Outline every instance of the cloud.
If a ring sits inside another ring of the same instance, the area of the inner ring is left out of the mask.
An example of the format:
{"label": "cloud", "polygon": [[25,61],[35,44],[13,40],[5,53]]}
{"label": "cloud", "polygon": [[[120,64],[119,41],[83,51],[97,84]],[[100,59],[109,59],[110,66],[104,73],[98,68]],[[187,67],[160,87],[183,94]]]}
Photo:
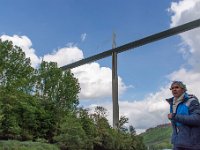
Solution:
{"label": "cloud", "polygon": [[[146,97],[142,100],[134,100],[120,101],[119,99],[119,106],[120,116],[122,115],[128,117],[130,122],[126,125],[133,125],[138,133],[144,132],[145,130],[149,128],[154,127],[160,124],[169,123],[169,120],[167,119],[167,115],[169,112],[169,106],[165,99],[168,98],[172,97],[171,91],[169,89],[170,85],[170,81],[169,83],[163,87],[159,88],[161,89],[155,93],[151,93]],[[189,71],[183,68],[173,72],[167,76],[167,77],[169,81],[179,80],[183,81],[186,85],[188,90],[188,93],[193,94],[198,97],[200,97],[199,84],[200,86],[200,73]],[[108,119],[110,124],[112,125],[112,104],[111,102],[109,103],[101,103],[98,105],[105,107],[108,111]],[[93,104],[88,107],[93,110],[96,105]]]}
{"label": "cloud", "polygon": [[[79,95],[80,100],[84,100],[85,99],[90,100],[95,99],[99,99],[112,96],[112,71],[110,68],[106,67],[101,67],[98,63],[94,62],[92,63],[86,64],[72,69],[72,72],[79,82],[80,83],[81,91]],[[73,46],[73,44],[71,44],[64,48],[59,49],[51,54],[47,54],[42,58],[46,61],[50,61],[57,62],[59,67],[66,65],[84,58],[82,50],[80,50],[77,46]],[[128,87],[124,84],[121,78],[122,77],[118,77],[118,85],[119,95],[123,93]]]}
{"label": "cloud", "polygon": [[35,50],[32,47],[32,43],[30,39],[26,36],[21,36],[15,35],[11,36],[5,35],[4,35],[0,36],[0,37],[2,40],[3,41],[8,40],[13,42],[13,44],[17,46],[22,48],[23,52],[24,51],[27,58],[30,57],[31,61],[31,65],[34,67],[35,67],[41,62],[41,58],[39,57],[35,54]]}
{"label": "cloud", "polygon": [[[99,67],[101,66],[97,63],[93,62],[93,63],[88,64],[72,69],[72,71],[77,78],[78,78],[81,88],[80,99],[93,99],[98,98],[111,97],[112,93],[112,71],[110,68],[104,67]],[[120,77],[118,77],[118,84],[119,94],[121,94],[126,90],[127,86],[125,85]]]}
{"label": "cloud", "polygon": [[[145,99],[141,101],[129,102],[122,102],[121,105],[121,112],[126,115],[130,118],[129,122],[133,124],[136,129],[146,129],[150,127],[153,127],[157,125],[169,122],[166,116],[169,111],[169,107],[165,99],[171,97],[171,91],[169,90],[170,84],[170,83],[165,86],[161,88],[158,92],[150,94]],[[187,71],[186,69],[182,68],[181,69],[173,72],[168,76],[169,80],[171,81],[175,80],[179,80],[183,81],[186,85],[189,93],[196,95],[198,97],[200,97],[199,84],[200,86],[200,73],[195,72],[191,71]]]}
{"label": "cloud", "polygon": [[81,35],[81,40],[82,42],[85,41],[87,35],[88,34],[84,33],[82,34]]}
{"label": "cloud", "polygon": [[84,58],[83,54],[82,50],[81,50],[77,47],[72,45],[68,45],[70,46],[59,49],[58,50],[53,52],[54,53],[44,55],[43,57],[44,61],[51,62],[49,61],[56,62],[57,62],[59,67],[66,65],[79,60]]}
{"label": "cloud", "polygon": [[196,11],[199,7],[198,4],[200,1],[198,0],[181,0],[183,1],[173,2],[172,1],[171,6],[168,10],[173,14],[171,17],[171,25],[169,26],[173,27],[196,19],[199,19],[198,13],[195,13],[195,9]]}
{"label": "cloud", "polygon": [[[111,69],[106,67],[102,67],[97,63],[91,63],[72,69],[72,73],[73,72],[75,77],[78,78],[80,84],[81,90],[79,97],[80,97],[80,100],[86,99],[89,100],[97,98],[100,99],[100,98],[111,97],[112,93],[112,71]],[[43,57],[39,57],[35,54],[35,50],[32,47],[32,43],[30,39],[26,36],[22,36],[14,35],[15,36],[2,35],[0,38],[3,40],[9,40],[13,42],[13,44],[18,46],[22,48],[26,55],[26,57],[30,57],[32,66],[37,67],[41,62],[42,58],[44,59],[43,60],[48,62],[52,61],[53,62],[57,62],[58,66],[60,67],[74,62],[84,58],[82,50],[77,47],[76,45],[70,44],[69,44],[65,47],[59,49],[49,54],[44,55]],[[125,85],[120,77],[118,77],[119,88],[119,94],[122,94],[128,87]]]}
{"label": "cloud", "polygon": [[[76,78],[77,78],[80,84],[81,90],[79,96],[80,100],[88,99],[87,100],[106,98],[104,97],[111,97],[112,93],[112,71],[110,68],[106,67],[102,67],[97,63],[93,62],[93,63],[86,64],[72,69],[72,72]],[[60,67],[82,59],[83,59],[83,52],[78,47],[71,45],[67,47],[59,49],[51,54],[47,54],[42,58],[46,61],[50,61],[57,62]],[[121,78],[122,77],[118,77],[118,85],[119,95],[123,93],[128,87],[124,84]]]}
{"label": "cloud", "polygon": [[184,68],[179,69],[181,70],[175,71],[169,75],[170,80],[179,80],[183,81],[186,85],[187,87],[188,93],[191,93],[195,95],[200,98],[200,93],[199,89],[200,81],[200,72],[196,72],[196,69],[195,71],[193,70],[187,70]]}
{"label": "cloud", "polygon": [[[171,18],[171,27],[180,25],[181,24],[198,19],[200,18],[200,0],[184,0],[177,2],[173,2],[169,10],[169,11],[173,13],[172,17]],[[200,28],[199,28],[188,31],[181,34],[180,35],[181,38],[183,43],[182,44],[181,52],[183,53],[187,60],[190,65],[192,65],[193,69],[194,70],[199,72],[200,70],[200,48],[199,50],[200,44]]]}
{"label": "cloud", "polygon": [[[81,91],[79,95],[80,100],[81,100],[88,99],[86,100],[98,99],[107,97],[111,97],[112,93],[112,71],[110,68],[106,67],[102,67],[97,63],[93,62],[93,63],[86,64],[72,69],[72,72],[79,82],[80,83]],[[70,47],[67,47],[59,49],[51,54],[47,54],[42,58],[46,61],[50,61],[57,62],[60,67],[82,59],[83,59],[83,52],[78,47],[71,45],[68,46]],[[118,77],[118,83],[119,95],[123,93],[128,87],[124,84],[121,78],[122,77]]]}
{"label": "cloud", "polygon": [[[154,127],[160,124],[167,123],[169,122],[166,116],[167,116],[169,107],[167,102],[164,100],[170,96],[170,92],[168,87],[164,87],[166,88],[162,88],[156,93],[152,93],[148,95],[149,96],[142,100],[123,101],[119,101],[119,104],[120,116],[125,116],[129,118],[129,122],[128,125],[133,125],[137,132],[138,133],[142,132],[151,127]],[[102,103],[101,106],[105,107],[108,111],[108,119],[111,125],[112,123],[112,104],[110,103]],[[92,105],[88,108],[94,109],[95,105]]]}

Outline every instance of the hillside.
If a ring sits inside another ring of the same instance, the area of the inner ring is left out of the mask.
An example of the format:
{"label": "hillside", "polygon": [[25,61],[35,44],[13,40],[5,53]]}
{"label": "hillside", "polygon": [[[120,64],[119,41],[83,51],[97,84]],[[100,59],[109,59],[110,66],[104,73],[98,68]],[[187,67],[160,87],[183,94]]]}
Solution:
{"label": "hillside", "polygon": [[160,125],[154,128],[147,129],[146,132],[142,133],[141,135],[143,138],[143,140],[146,146],[151,150],[157,150],[166,148],[170,148],[172,147],[170,143],[170,139],[172,131],[170,124],[163,124],[165,125]]}

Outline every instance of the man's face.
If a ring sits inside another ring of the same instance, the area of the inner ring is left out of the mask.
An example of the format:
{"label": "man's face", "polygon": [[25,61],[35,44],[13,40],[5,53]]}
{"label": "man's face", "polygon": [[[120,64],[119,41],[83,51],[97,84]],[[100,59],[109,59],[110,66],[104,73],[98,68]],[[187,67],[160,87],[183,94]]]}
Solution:
{"label": "man's face", "polygon": [[175,83],[173,84],[172,84],[171,88],[170,88],[174,97],[177,98],[178,98],[186,91],[177,84]]}

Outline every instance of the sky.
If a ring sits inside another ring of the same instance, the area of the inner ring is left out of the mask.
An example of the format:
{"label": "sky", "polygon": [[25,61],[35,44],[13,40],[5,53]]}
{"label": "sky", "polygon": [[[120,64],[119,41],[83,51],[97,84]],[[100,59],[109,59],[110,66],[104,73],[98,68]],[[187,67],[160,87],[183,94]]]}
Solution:
{"label": "sky", "polygon": [[[31,57],[31,64],[34,68],[38,67],[42,60],[57,62],[59,67],[69,64],[74,62],[111,49],[112,47],[112,34],[116,33],[116,38],[115,42],[117,47],[142,38],[200,18],[200,0],[156,0],[152,1],[146,0],[75,0],[20,0],[16,1],[10,0],[0,0],[0,38],[3,40],[11,40],[16,45],[21,47],[24,51],[27,57]],[[165,123],[169,122],[166,116],[169,111],[169,107],[165,99],[172,96],[169,88],[172,81],[177,80],[183,81],[187,86],[188,92],[200,97],[200,90],[198,89],[200,84],[200,27],[156,42],[123,52],[118,54],[118,72],[119,106],[120,116],[125,116],[129,118],[129,125],[133,125],[138,133],[142,132],[149,128]],[[95,106],[104,106],[108,111],[108,120],[112,126],[112,58],[108,57],[103,59],[72,69],[74,75],[79,81],[81,89],[79,96],[80,106],[93,110]]]}

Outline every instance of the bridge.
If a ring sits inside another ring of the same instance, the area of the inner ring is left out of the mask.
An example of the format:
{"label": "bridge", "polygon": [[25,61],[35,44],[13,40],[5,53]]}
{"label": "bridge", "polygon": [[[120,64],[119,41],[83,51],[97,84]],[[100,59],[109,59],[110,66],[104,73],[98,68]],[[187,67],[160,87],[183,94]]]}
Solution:
{"label": "bridge", "polygon": [[192,21],[173,28],[168,29],[164,31],[148,36],[143,38],[126,44],[115,48],[114,46],[112,49],[111,49],[95,55],[89,57],[78,61],[61,67],[62,70],[72,69],[79,66],[96,61],[97,60],[102,59],[106,57],[112,56],[112,91],[113,111],[113,127],[116,128],[117,128],[119,120],[119,114],[118,95],[118,84],[117,65],[117,54],[123,52],[154,42],[174,35],[188,31],[198,27],[200,27],[200,19],[199,19]]}

